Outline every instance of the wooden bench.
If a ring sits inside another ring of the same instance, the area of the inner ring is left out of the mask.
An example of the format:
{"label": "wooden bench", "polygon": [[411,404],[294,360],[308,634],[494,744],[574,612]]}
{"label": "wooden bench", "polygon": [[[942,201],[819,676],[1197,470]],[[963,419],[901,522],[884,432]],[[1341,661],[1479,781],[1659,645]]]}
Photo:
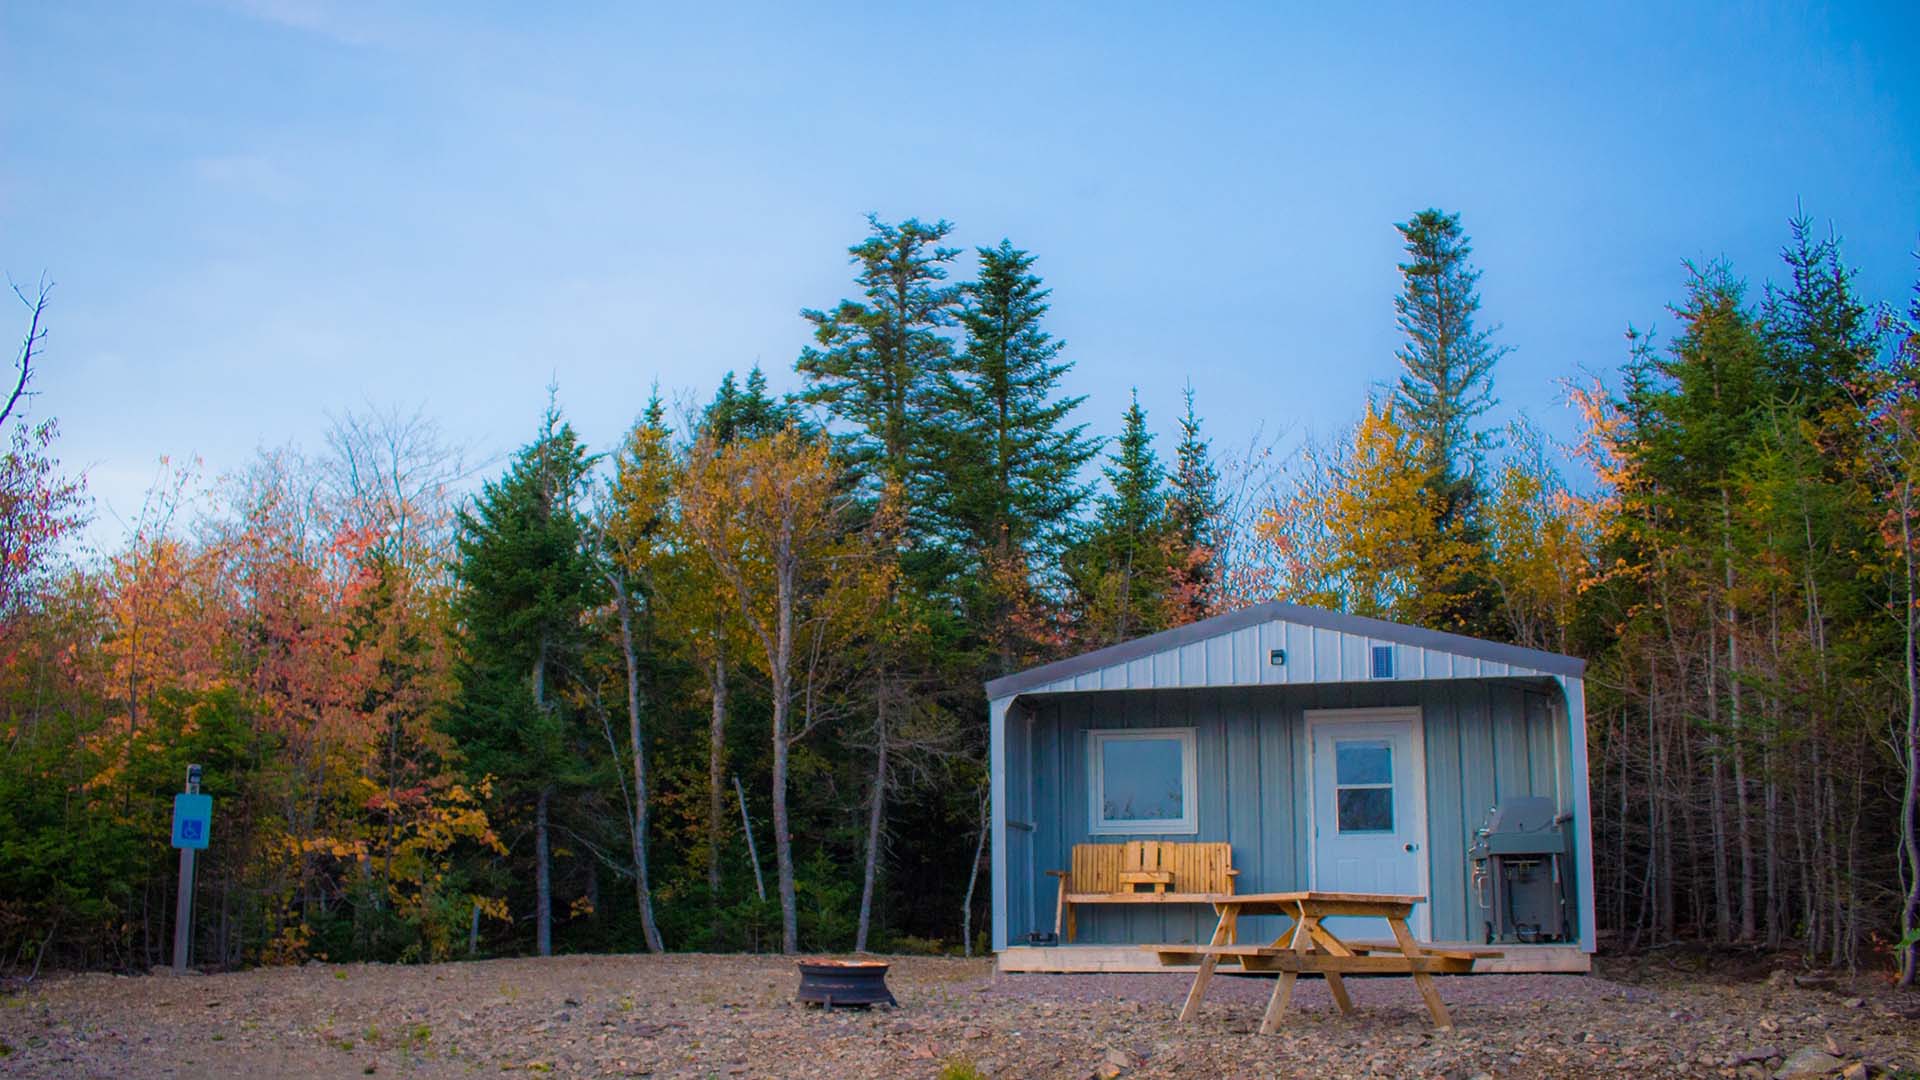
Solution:
{"label": "wooden bench", "polygon": [[1185,903],[1212,904],[1232,895],[1237,871],[1231,865],[1231,844],[1223,842],[1130,841],[1122,843],[1075,844],[1072,849],[1071,869],[1046,871],[1059,880],[1055,933],[1058,941],[1072,942],[1076,934],[1075,906],[1090,904]]}

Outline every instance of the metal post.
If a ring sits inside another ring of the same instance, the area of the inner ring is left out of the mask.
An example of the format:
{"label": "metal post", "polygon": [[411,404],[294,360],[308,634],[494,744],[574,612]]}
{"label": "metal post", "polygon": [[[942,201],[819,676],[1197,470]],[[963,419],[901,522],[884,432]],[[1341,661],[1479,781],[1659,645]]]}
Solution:
{"label": "metal post", "polygon": [[[173,970],[176,975],[184,975],[188,969],[191,938],[195,859],[195,848],[183,846],[180,850],[179,879],[175,918],[173,949]],[[185,787],[186,794],[199,794],[201,766],[189,765]]]}

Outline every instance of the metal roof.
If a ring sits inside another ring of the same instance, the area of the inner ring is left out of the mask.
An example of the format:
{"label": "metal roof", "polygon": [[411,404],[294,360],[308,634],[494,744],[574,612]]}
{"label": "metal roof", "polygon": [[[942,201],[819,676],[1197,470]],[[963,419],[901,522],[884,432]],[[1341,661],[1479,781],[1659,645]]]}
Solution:
{"label": "metal roof", "polygon": [[[1274,600],[989,681],[985,686],[990,701],[1037,692],[1319,683],[1545,675],[1582,678],[1586,661],[1574,657]],[[1391,674],[1381,677],[1372,668],[1372,647],[1393,647]],[[1272,662],[1277,649],[1283,662]]]}

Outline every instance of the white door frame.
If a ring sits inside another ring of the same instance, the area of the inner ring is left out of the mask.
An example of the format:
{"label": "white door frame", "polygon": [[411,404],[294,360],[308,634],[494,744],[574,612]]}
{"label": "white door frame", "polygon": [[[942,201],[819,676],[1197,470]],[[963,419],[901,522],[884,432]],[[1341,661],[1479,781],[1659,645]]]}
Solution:
{"label": "white door frame", "polygon": [[1417,939],[1431,940],[1430,836],[1425,774],[1424,720],[1421,706],[1311,709],[1304,711],[1308,756],[1307,815],[1309,850],[1309,890],[1317,888],[1317,794],[1318,771],[1314,756],[1317,752],[1316,726],[1341,726],[1358,722],[1411,722],[1413,753],[1412,767],[1413,801],[1418,816],[1419,854],[1417,861],[1420,892],[1426,901],[1415,906],[1410,928]]}

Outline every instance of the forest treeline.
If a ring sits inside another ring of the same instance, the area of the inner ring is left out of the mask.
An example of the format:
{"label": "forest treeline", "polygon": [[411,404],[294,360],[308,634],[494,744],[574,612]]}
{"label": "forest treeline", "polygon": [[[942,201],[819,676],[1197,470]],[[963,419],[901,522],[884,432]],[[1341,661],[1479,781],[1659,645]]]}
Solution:
{"label": "forest treeline", "polygon": [[31,390],[34,367],[50,362],[48,288],[28,292],[0,461],[0,973],[58,965],[141,969],[168,960],[175,866],[165,823],[188,762],[201,763],[217,810],[200,862],[195,960],[205,965],[645,949],[976,949],[986,927],[984,679],[1275,597],[1587,657],[1599,928],[1610,948],[1692,941],[1797,948],[1822,964],[1898,963],[1910,982],[1920,900],[1920,688],[1914,647],[1920,584],[1920,291],[1903,304],[1861,296],[1837,244],[1797,219],[1757,291],[1724,264],[1687,265],[1661,337],[1633,330],[1617,371],[1568,374],[1583,430],[1565,447],[1528,422],[1492,422],[1501,346],[1459,216],[1428,209],[1401,223],[1398,375],[1355,404],[1356,423],[1283,455],[1260,443],[1223,453],[1203,427],[1192,387],[1175,425],[1157,434],[1136,397],[1110,436],[1061,385],[1075,359],[1048,329],[1049,290],[1031,254],[1006,241],[963,252],[946,222],[868,220],[847,298],[800,314],[811,334],[784,395],[757,369],[671,403],[656,392],[617,446],[585,446],[554,392],[505,468],[477,478],[428,417],[372,409],[335,418],[322,446],[277,448],[223,477],[170,466],[112,551],[80,552],[90,506]]}

